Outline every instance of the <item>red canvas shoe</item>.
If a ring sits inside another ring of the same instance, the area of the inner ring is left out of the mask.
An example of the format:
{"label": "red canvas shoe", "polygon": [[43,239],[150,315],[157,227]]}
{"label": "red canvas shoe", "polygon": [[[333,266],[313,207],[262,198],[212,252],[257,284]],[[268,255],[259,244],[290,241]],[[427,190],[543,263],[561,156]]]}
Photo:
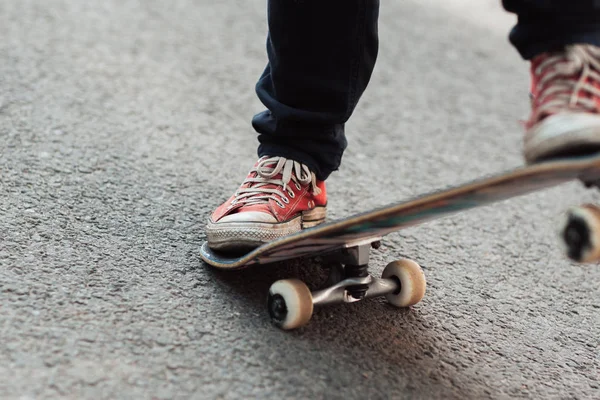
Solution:
{"label": "red canvas shoe", "polygon": [[564,51],[543,54],[533,59],[531,65],[532,87],[531,85],[532,112],[529,120],[526,124],[526,130],[524,145],[524,154],[527,162],[531,163],[555,157],[589,153],[600,151],[600,48],[590,45],[573,45],[565,47]]}
{"label": "red canvas shoe", "polygon": [[206,230],[208,244],[212,249],[226,251],[247,250],[276,239],[322,223],[325,219],[327,198],[325,182],[317,180],[314,173],[306,166],[298,162],[281,157],[262,157],[251,170],[245,180],[235,194],[228,200],[216,209],[210,218]]}

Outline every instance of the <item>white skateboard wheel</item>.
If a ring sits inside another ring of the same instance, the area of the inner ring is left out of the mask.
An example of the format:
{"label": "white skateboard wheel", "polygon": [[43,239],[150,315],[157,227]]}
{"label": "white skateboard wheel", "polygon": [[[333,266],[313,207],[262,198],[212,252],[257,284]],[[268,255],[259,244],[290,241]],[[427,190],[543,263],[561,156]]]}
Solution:
{"label": "white skateboard wheel", "polygon": [[397,307],[408,307],[416,304],[421,301],[424,296],[426,289],[426,281],[425,276],[419,264],[411,260],[405,259],[394,261],[386,266],[382,274],[382,278],[387,279],[394,279],[398,281],[400,285],[399,290],[386,295],[386,298],[389,303]]}
{"label": "white skateboard wheel", "polygon": [[280,280],[275,282],[270,288],[268,296],[268,308],[271,319],[275,325],[284,330],[296,329],[308,323],[312,315],[313,307],[312,295],[309,289],[301,280],[294,279],[288,280]]}
{"label": "white skateboard wheel", "polygon": [[600,261],[600,209],[598,206],[586,204],[578,207],[574,207],[568,210],[560,227],[560,234],[562,242],[566,248],[566,252],[568,257],[577,262],[584,263],[590,263]]}

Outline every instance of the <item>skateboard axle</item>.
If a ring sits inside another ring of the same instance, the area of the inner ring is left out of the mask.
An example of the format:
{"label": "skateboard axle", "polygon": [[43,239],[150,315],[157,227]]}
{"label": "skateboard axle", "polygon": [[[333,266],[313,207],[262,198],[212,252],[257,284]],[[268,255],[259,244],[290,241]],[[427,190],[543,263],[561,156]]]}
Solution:
{"label": "skateboard axle", "polygon": [[[369,275],[365,277],[355,278],[347,278],[328,288],[316,291],[312,293],[312,300],[314,306],[338,303],[352,303],[367,298],[382,296],[396,291],[400,288],[397,281],[393,279],[379,279]],[[357,298],[352,295],[352,291],[348,289],[357,286],[366,287],[363,297]]]}

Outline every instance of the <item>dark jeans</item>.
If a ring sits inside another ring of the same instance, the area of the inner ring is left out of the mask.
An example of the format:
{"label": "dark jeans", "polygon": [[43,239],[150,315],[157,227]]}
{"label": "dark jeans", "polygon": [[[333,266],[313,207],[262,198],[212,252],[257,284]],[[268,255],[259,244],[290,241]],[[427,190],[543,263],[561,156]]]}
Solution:
{"label": "dark jeans", "polygon": [[[371,76],[378,52],[378,28],[379,0],[268,0],[268,17],[269,33],[267,41],[268,64],[256,87],[257,95],[268,110],[254,116],[253,127],[259,134],[258,155],[282,156],[307,164],[322,181],[339,167],[343,152],[347,145],[343,126],[351,115]],[[536,55],[568,44],[581,43],[600,45],[600,0],[503,0],[504,9],[518,14],[518,23],[510,34],[510,40],[524,59],[531,59]]]}

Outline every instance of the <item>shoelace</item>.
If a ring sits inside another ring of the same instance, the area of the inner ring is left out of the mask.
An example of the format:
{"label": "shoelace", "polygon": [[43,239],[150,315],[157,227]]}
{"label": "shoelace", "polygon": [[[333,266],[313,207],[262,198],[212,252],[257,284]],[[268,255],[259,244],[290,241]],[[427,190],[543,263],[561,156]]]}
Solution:
{"label": "shoelace", "polygon": [[[272,157],[261,160],[250,172],[250,174],[256,172],[256,176],[247,178],[243,183],[243,186],[249,185],[249,187],[241,188],[236,192],[232,205],[239,203],[246,205],[264,204],[271,199],[275,201],[279,207],[284,208],[285,204],[289,203],[289,198],[293,198],[296,196],[289,186],[290,182],[294,184],[297,190],[301,190],[301,186],[311,185],[312,194],[319,195],[322,191],[317,187],[315,174],[311,172],[307,166],[298,162],[281,157]],[[281,174],[280,178],[276,178],[276,177]]]}
{"label": "shoelace", "polygon": [[[550,56],[537,67],[534,73],[543,76],[538,83],[539,95],[537,99],[533,99],[538,105],[536,115],[551,114],[562,109],[566,103],[572,108],[579,108],[585,111],[599,112],[598,106],[592,98],[582,97],[581,93],[586,92],[600,99],[600,90],[588,81],[600,82],[600,49],[594,46],[586,45],[577,45],[575,46],[567,46],[565,53]],[[571,77],[580,73],[580,78],[575,82]],[[549,71],[542,75],[548,67]]]}

